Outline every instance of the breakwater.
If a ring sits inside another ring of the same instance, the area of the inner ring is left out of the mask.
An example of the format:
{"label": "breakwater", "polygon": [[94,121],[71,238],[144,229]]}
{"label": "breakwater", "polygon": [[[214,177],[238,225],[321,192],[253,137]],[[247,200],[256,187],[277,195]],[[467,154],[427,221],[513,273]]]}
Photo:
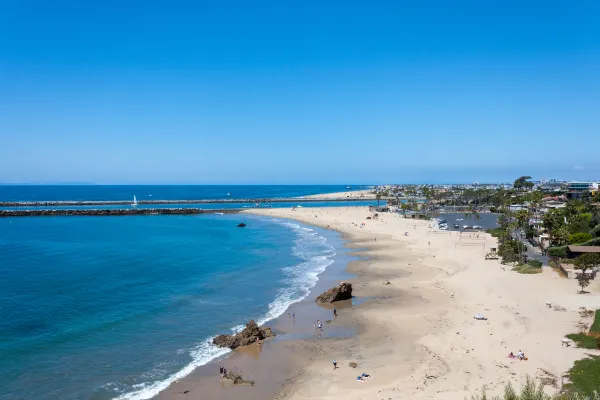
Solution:
{"label": "breakwater", "polygon": [[[368,199],[357,197],[349,197],[345,198],[280,198],[248,199],[212,199],[190,200],[140,200],[137,204],[153,204],[157,205],[166,204],[224,204],[247,203],[282,203],[331,202],[342,201],[346,202],[375,201],[372,199]],[[120,201],[34,201],[12,202],[0,202],[0,207],[54,206],[73,206],[118,205],[131,205],[132,200],[124,200]]]}
{"label": "breakwater", "polygon": [[227,213],[232,214],[240,211],[236,209],[210,210],[195,208],[138,208],[140,209],[133,208],[131,209],[64,209],[42,210],[0,210],[0,217],[16,217],[39,216],[120,216],[143,215],[178,215],[201,214]]}

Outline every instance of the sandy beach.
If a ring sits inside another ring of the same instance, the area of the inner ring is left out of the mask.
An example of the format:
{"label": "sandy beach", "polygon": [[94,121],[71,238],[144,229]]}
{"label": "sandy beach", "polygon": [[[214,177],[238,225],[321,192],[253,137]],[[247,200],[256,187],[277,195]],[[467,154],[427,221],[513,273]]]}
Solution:
{"label": "sandy beach", "polygon": [[[373,214],[365,207],[309,208],[251,210],[256,214],[292,219],[340,232],[367,259],[349,264],[349,272],[357,275],[353,280],[355,295],[367,301],[362,306],[339,310],[339,319],[331,323],[355,327],[357,334],[351,337],[302,342],[303,350],[307,355],[277,395],[276,399],[464,399],[479,391],[485,384],[489,394],[500,394],[508,381],[519,387],[528,375],[539,378],[554,377],[560,386],[561,376],[578,359],[583,358],[589,350],[560,346],[564,335],[578,331],[578,324],[592,322],[578,314],[579,307],[600,308],[599,284],[594,281],[586,295],[577,294],[577,282],[564,278],[550,268],[537,275],[521,275],[496,261],[484,259],[484,253],[497,246],[494,238],[481,232],[478,237],[462,238],[456,233],[433,231],[425,221],[412,221],[397,215],[383,214],[377,219],[366,219]],[[521,361],[508,358],[508,353],[524,352],[529,360]],[[374,378],[361,382],[355,378],[365,372]],[[482,321],[473,319],[478,312],[489,319]],[[564,312],[547,307],[547,301],[560,307]],[[335,356],[339,367],[334,370],[331,362]],[[352,360],[359,365],[356,369],[347,366]]]}

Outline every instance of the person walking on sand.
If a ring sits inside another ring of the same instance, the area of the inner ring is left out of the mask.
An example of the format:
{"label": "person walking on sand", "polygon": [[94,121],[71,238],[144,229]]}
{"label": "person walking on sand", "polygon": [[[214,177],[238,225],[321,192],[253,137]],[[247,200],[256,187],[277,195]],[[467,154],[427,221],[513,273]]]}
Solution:
{"label": "person walking on sand", "polygon": [[333,365],[335,371],[337,368],[337,362],[335,358],[333,358]]}
{"label": "person walking on sand", "polygon": [[333,314],[335,318],[337,315],[337,311],[335,307],[333,310]]}

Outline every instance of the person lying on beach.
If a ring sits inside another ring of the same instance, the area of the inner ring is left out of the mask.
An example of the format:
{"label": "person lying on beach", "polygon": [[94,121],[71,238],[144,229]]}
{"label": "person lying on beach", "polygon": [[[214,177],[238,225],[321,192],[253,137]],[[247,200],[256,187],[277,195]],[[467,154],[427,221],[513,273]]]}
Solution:
{"label": "person lying on beach", "polygon": [[516,358],[516,356],[512,353],[514,352],[510,352],[510,355],[509,353],[508,358]]}
{"label": "person lying on beach", "polygon": [[356,378],[357,382],[364,382],[367,380],[365,379],[361,376],[359,376]]}
{"label": "person lying on beach", "polygon": [[373,379],[371,378],[373,377],[368,374],[364,373],[360,376],[364,379]]}

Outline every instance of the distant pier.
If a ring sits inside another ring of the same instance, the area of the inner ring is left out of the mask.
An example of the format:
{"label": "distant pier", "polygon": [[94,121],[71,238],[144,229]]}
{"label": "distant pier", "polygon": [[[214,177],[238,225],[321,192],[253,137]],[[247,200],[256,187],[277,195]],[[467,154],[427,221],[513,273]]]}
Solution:
{"label": "distant pier", "polygon": [[[375,201],[374,199],[355,197],[348,197],[346,198],[276,198],[254,199],[213,199],[191,200],[140,200],[136,203],[140,205],[147,204],[163,205],[166,204],[225,204],[248,203],[295,203],[318,202],[336,202]],[[0,202],[0,207],[17,207],[46,206],[78,206],[123,205],[131,205],[131,200],[117,201],[30,201],[8,202]]]}
{"label": "distant pier", "polygon": [[0,210],[0,217],[16,217],[39,216],[121,216],[144,215],[181,215],[204,214],[214,214],[218,213],[227,214],[233,214],[240,211],[237,209],[210,210],[196,208],[132,208],[130,209],[57,209],[35,210]]}

